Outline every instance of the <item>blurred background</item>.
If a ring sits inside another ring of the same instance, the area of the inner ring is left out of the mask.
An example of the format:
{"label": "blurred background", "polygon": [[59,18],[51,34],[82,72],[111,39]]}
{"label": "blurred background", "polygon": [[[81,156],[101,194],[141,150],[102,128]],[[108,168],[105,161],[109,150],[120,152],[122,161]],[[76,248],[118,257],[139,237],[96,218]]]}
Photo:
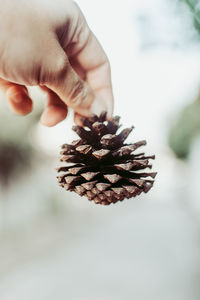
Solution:
{"label": "blurred background", "polygon": [[58,187],[55,168],[59,165],[59,157],[60,145],[73,139],[71,128],[73,121],[72,115],[66,120],[54,128],[45,128],[38,121],[44,104],[45,96],[35,88],[30,89],[35,105],[33,113],[25,117],[14,116],[10,111],[2,93],[0,98],[0,300],[7,300],[123,300],[161,300],[200,300],[200,158],[200,2],[196,0],[125,0],[121,1],[109,0],[94,1],[88,0],[79,0],[78,3],[83,11],[90,26],[102,44],[111,62],[113,83],[115,98],[115,114],[120,114],[124,125],[135,125],[135,130],[132,136],[133,141],[147,139],[146,153],[156,154],[154,168],[158,173],[154,188],[146,195],[108,207],[98,206]]}

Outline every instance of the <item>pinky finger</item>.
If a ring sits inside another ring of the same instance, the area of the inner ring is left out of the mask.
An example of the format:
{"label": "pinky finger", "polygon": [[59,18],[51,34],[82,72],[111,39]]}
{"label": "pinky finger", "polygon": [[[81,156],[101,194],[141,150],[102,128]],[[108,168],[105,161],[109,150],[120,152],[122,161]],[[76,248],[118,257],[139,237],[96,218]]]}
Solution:
{"label": "pinky finger", "polygon": [[20,85],[1,79],[0,80],[0,88],[4,93],[7,99],[10,106],[14,113],[21,115],[25,115],[31,112],[33,106],[32,101],[28,93],[28,91],[26,87],[22,85]]}

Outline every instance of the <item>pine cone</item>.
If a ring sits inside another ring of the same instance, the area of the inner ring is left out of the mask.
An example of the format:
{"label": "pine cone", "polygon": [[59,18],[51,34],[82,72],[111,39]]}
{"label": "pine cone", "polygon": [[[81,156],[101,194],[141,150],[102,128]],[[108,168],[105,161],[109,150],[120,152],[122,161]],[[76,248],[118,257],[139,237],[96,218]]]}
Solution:
{"label": "pine cone", "polygon": [[[124,129],[119,134],[115,134],[119,128],[120,117],[116,116],[106,122],[106,113],[104,112],[99,117],[95,115],[88,119],[82,119],[84,127],[78,126],[73,126],[73,130],[79,135],[80,139],[73,141],[71,145],[65,143],[62,147],[61,155],[62,155],[61,161],[69,165],[58,168],[57,171],[63,173],[58,178],[59,185],[69,191],[74,191],[81,196],[86,196],[90,201],[92,200],[97,204],[108,205],[129,198],[135,197],[143,192],[147,193],[153,185],[156,173],[151,173],[137,172],[153,166],[149,164],[149,159],[155,159],[155,156],[147,156],[143,153],[134,154],[135,150],[144,145],[146,145],[146,141],[141,141],[131,144],[125,144],[124,142],[133,129],[133,127]],[[153,179],[145,179],[150,177]]]}

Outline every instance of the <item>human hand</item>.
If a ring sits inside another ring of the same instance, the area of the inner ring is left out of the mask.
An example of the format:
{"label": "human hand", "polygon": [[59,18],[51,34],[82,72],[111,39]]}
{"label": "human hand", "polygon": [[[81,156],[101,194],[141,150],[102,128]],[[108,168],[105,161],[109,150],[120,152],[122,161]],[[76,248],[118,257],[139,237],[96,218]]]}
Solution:
{"label": "human hand", "polygon": [[28,93],[27,86],[39,86],[46,91],[48,98],[46,106],[41,118],[42,123],[48,126],[52,126],[66,118],[69,106],[75,111],[75,122],[79,123],[80,119],[80,115],[87,116],[93,113],[98,114],[104,110],[108,112],[109,118],[112,114],[113,108],[113,98],[111,82],[110,67],[108,60],[102,48],[94,35],[89,28],[83,15],[77,5],[72,0],[0,0],[1,7],[0,14],[0,87],[5,93],[11,107],[15,113],[23,115],[32,111],[32,100]]}

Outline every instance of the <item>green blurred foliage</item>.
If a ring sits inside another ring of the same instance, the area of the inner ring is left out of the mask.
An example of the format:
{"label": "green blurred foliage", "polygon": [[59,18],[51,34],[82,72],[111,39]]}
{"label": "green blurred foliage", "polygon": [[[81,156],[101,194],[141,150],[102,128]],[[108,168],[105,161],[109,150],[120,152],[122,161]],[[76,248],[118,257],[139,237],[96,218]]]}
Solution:
{"label": "green blurred foliage", "polygon": [[187,159],[189,155],[192,144],[194,140],[200,133],[200,94],[199,94],[196,100],[191,104],[183,108],[183,109],[177,117],[176,120],[172,126],[170,130],[169,137],[169,145],[174,152],[178,158],[185,159]]}
{"label": "green blurred foliage", "polygon": [[200,32],[200,1],[198,0],[180,0],[181,2],[185,2],[189,7],[193,15],[194,19],[194,24],[197,30]]}
{"label": "green blurred foliage", "polygon": [[[181,112],[176,116],[176,120],[172,125],[170,129],[168,140],[169,145],[177,157],[181,159],[187,159],[190,153],[191,148],[194,141],[197,136],[200,135],[200,92],[196,99],[190,104],[183,108]],[[180,0],[178,1],[186,3],[190,10],[193,16],[195,28],[197,29],[200,35],[200,0]]]}

